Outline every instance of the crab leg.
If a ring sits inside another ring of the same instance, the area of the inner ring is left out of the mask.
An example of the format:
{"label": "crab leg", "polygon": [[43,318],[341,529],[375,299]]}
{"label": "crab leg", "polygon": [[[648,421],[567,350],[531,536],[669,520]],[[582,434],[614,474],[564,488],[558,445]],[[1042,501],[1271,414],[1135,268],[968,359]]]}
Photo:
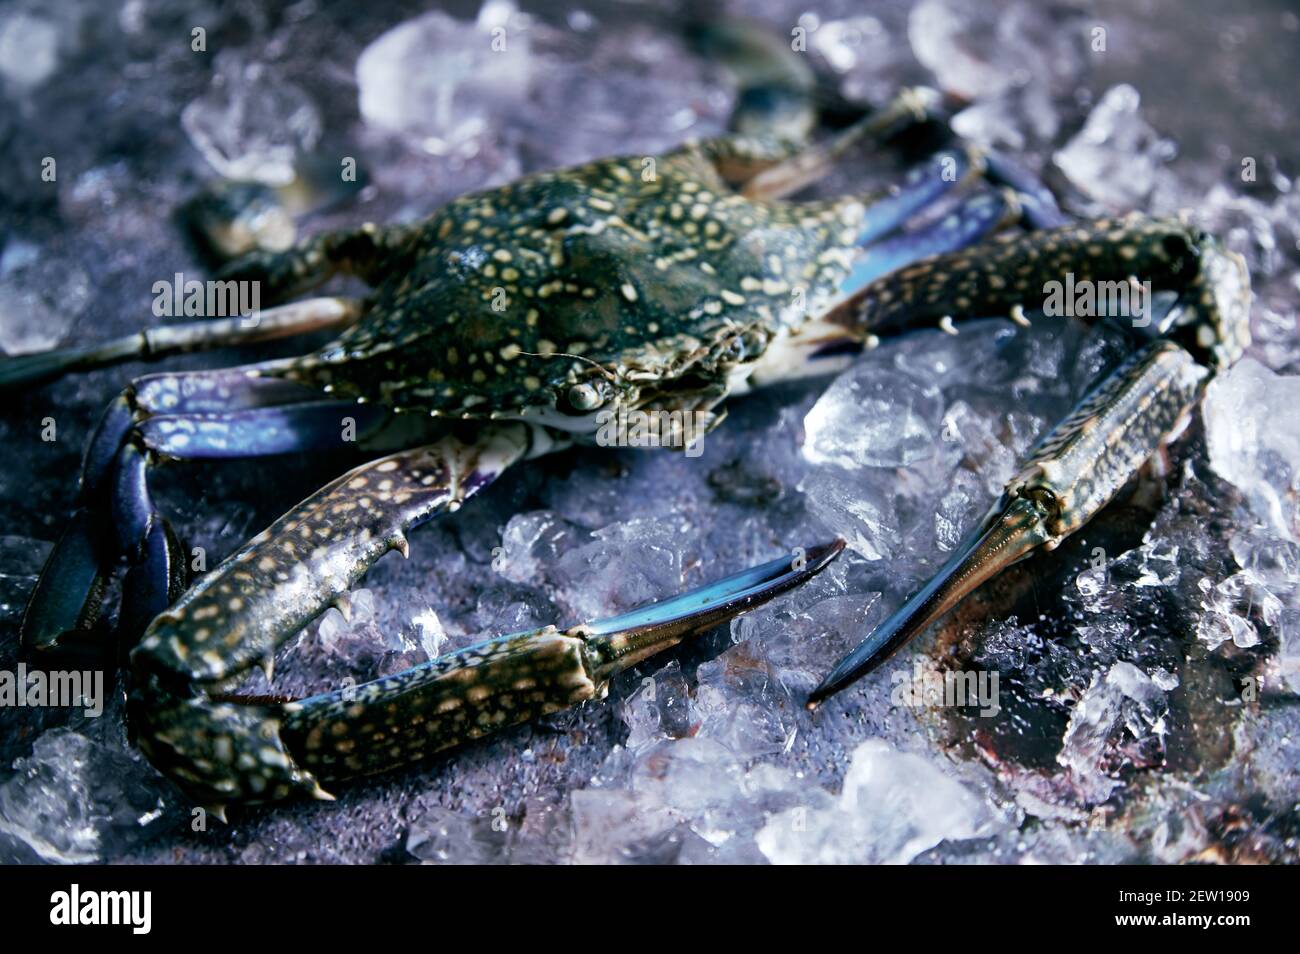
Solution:
{"label": "crab leg", "polygon": [[1021,208],[1017,193],[1007,189],[979,193],[967,199],[936,223],[912,232],[899,232],[868,246],[858,258],[841,287],[842,293],[849,294],[863,288],[882,276],[933,255],[960,250],[975,243],[998,229],[1012,224],[1020,218]]}
{"label": "crab leg", "polygon": [[1146,346],[1123,363],[1041,442],[1021,471],[1009,482],[999,503],[938,573],[840,662],[808,698],[809,709],[874,670],[894,653],[985,582],[1038,549],[1053,549],[1109,502],[1154,452],[1194,404],[1207,372],[1180,345],[1164,340]]}
{"label": "crab leg", "polygon": [[254,251],[228,264],[217,273],[220,281],[256,282],[267,303],[279,302],[314,289],[338,273],[351,275],[373,285],[379,268],[385,264],[391,266],[399,256],[403,247],[417,231],[407,226],[378,226],[369,222],[355,229],[322,233],[284,251]]}
{"label": "crab leg", "polygon": [[152,502],[147,475],[159,458],[245,457],[343,447],[343,421],[350,418],[358,443],[380,430],[391,416],[381,408],[352,402],[322,401],[313,389],[256,374],[256,369],[154,375],[141,379],[112,402],[90,442],[83,466],[80,505],[48,559],[28,604],[21,630],[22,644],[31,649],[52,649],[66,633],[88,629],[97,617],[108,574],[123,556],[131,565],[125,582],[120,632],[137,635],[145,623],[179,596],[185,584],[184,550]]}
{"label": "crab leg", "polygon": [[750,199],[776,199],[788,196],[822,179],[849,150],[863,141],[882,142],[906,126],[921,122],[934,115],[939,96],[935,91],[923,88],[910,88],[902,91],[890,102],[824,143],[804,149],[782,161],[771,164],[748,180],[740,192]]}
{"label": "crab leg", "polygon": [[176,354],[262,342],[329,328],[341,328],[353,323],[363,313],[364,305],[360,300],[331,297],[312,299],[240,316],[156,327],[98,344],[55,349],[0,359],[0,391],[40,384],[70,372],[90,370],[134,360],[152,360]]}
{"label": "crab leg", "polygon": [[438,443],[384,457],[353,469],[303,501],[197,583],[178,603],[155,619],[133,657],[181,681],[218,682],[269,659],[276,647],[346,593],[374,562],[390,550],[407,551],[406,532],[442,511],[457,509],[466,498],[491,482],[530,448],[530,430],[526,425],[499,426],[471,445],[449,436]]}
{"label": "crab leg", "polygon": [[482,642],[398,674],[351,689],[312,697],[286,706],[281,735],[296,763],[323,782],[383,771],[535,717],[605,696],[613,676],[699,632],[751,609],[804,582],[827,565],[843,549],[842,541],[811,549],[801,561],[783,557],[670,599],[606,620],[559,631],[552,626]]}
{"label": "crab leg", "polygon": [[601,622],[560,631],[552,627],[489,641],[363,686],[284,705],[245,704],[217,695],[256,665],[268,666],[276,648],[339,598],[388,550],[406,551],[406,532],[440,512],[453,509],[534,447],[546,450],[526,424],[497,427],[471,445],[450,436],[434,445],[391,455],[358,467],[304,501],[226,561],[155,619],[130,657],[137,687],[131,698],[131,718],[149,758],[205,804],[274,800],[295,792],[328,798],[318,782],[387,769],[533,716],[602,695],[615,674],[684,638],[774,597],[820,571],[842,548],[840,541],[748,570],[684,595]]}
{"label": "crab leg", "polygon": [[[871,329],[900,330],[905,322],[938,314],[961,317],[1011,310],[1023,316],[1022,304],[1049,281],[1073,268],[1087,280],[1115,280],[1134,273],[1152,277],[1154,286],[1177,293],[1177,302],[1158,330],[1166,336],[1144,344],[1085,397],[1067,417],[1041,441],[988,516],[940,572],[836,666],[808,699],[809,709],[864,676],[991,577],[1040,548],[1051,550],[1095,515],[1180,426],[1195,403],[1211,368],[1230,362],[1246,344],[1227,331],[1244,328],[1250,290],[1244,263],[1176,222],[1132,218],[1039,232],[985,246],[985,267],[956,266],[942,255],[885,277],[833,310],[832,321],[860,321]],[[1151,326],[1149,314],[1136,328]]]}
{"label": "crab leg", "polygon": [[280,738],[281,709],[220,703],[206,694],[257,665],[269,666],[276,647],[341,598],[375,561],[392,549],[407,552],[406,531],[442,511],[454,509],[529,451],[532,429],[521,424],[497,428],[468,446],[452,436],[432,445],[387,456],[352,470],[309,497],[198,582],[176,604],[156,617],[130,656],[137,689],[132,698],[131,717],[142,747],[156,766],[172,775],[207,804],[284,797],[294,790],[321,795],[315,780],[295,764]]}

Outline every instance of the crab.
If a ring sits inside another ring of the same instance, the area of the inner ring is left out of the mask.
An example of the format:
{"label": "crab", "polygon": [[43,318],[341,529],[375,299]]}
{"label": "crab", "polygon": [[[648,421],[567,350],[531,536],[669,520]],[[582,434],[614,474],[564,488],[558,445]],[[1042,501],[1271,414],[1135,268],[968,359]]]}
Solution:
{"label": "crab", "polygon": [[[292,701],[230,694],[257,665],[269,672],[275,649],[333,604],[346,610],[348,590],[387,551],[407,552],[409,531],[486,487],[513,465],[588,442],[628,415],[683,414],[704,433],[721,422],[726,400],[777,381],[835,373],[882,336],[996,314],[1025,325],[1048,283],[1072,271],[1076,281],[1150,281],[1167,303],[1155,320],[1131,323],[1135,349],[1041,442],[974,534],[937,576],[842,661],[810,697],[810,708],[863,676],[983,582],[1017,560],[1060,543],[1098,511],[1180,426],[1210,375],[1235,361],[1248,342],[1249,279],[1243,261],[1180,220],[1067,221],[1047,190],[1006,158],[961,146],[932,157],[889,193],[800,202],[789,198],[862,143],[874,145],[938,111],[935,94],[912,89],[820,145],[753,131],[687,143],[663,155],[606,158],[460,198],[420,223],[326,233],[283,252],[254,252],[224,269],[222,281],[257,282],[267,311],[146,330],[124,339],[0,361],[0,387],[28,386],[72,370],[334,328],[335,340],[313,353],[232,368],[139,376],[107,409],[85,452],[78,508],[46,563],[24,616],[20,640],[30,656],[53,660],[97,619],[108,576],[125,562],[118,627],[129,649],[129,717],[139,748],[192,798],[210,807],[329,795],[326,785],[392,768],[540,715],[603,696],[612,677],[686,638],[798,585],[826,566],[844,546],[839,540],[799,550],[695,590],[603,621],[501,636],[363,685]],[[346,438],[375,456],[321,488],[191,585],[181,541],[150,498],[149,472],[159,462],[336,450]],[[371,287],[367,297],[294,300],[342,272]]]}

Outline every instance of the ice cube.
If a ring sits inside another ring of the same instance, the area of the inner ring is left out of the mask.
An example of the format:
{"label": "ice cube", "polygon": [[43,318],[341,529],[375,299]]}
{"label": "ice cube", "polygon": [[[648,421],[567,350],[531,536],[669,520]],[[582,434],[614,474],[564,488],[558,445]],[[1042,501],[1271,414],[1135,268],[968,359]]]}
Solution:
{"label": "ice cube", "polygon": [[52,547],[49,542],[5,535],[0,537],[0,622],[15,621],[19,618],[42,567]]}
{"label": "ice cube", "polygon": [[1297,491],[1300,487],[1300,420],[1293,412],[1300,402],[1300,376],[1278,375],[1251,358],[1246,358],[1210,382],[1203,408],[1210,462],[1215,471],[1240,489],[1258,517],[1278,536],[1300,542],[1300,513],[1297,509]]}
{"label": "ice cube", "polygon": [[486,864],[501,863],[506,860],[508,821],[502,811],[484,818],[459,813],[440,808],[433,808],[412,823],[407,835],[406,851],[423,862],[430,864]]}
{"label": "ice cube", "polygon": [[1231,640],[1238,648],[1249,648],[1259,644],[1261,639],[1256,626],[1256,620],[1268,628],[1276,627],[1282,607],[1281,601],[1274,595],[1248,570],[1242,570],[1215,585],[1206,577],[1198,581],[1198,587],[1202,595],[1202,613],[1197,626],[1197,637],[1212,650]]}
{"label": "ice cube", "polygon": [[1153,740],[1162,747],[1165,728],[1166,692],[1178,683],[1167,674],[1159,672],[1154,678],[1126,660],[1115,663],[1105,674],[1098,673],[1073,709],[1057,761],[1069,770],[1071,778],[1081,797],[1089,804],[1103,804],[1120,784],[1115,777],[1124,761],[1116,756],[1117,732],[1126,730],[1138,742]]}
{"label": "ice cube", "polygon": [[88,274],[72,257],[59,251],[39,246],[20,238],[11,238],[5,245],[0,260],[0,352],[13,355],[45,350],[60,344],[90,300],[90,282]]}
{"label": "ice cube", "polygon": [[551,571],[558,602],[567,608],[569,617],[580,620],[590,620],[629,610],[639,605],[675,595],[683,588],[683,551],[690,541],[667,519],[638,518],[622,523],[612,524],[593,533],[591,542],[564,552]]}
{"label": "ice cube", "polygon": [[685,735],[691,730],[692,716],[689,689],[679,663],[674,660],[650,676],[644,677],[638,689],[619,705],[619,715],[630,729],[626,745],[628,751],[635,755],[660,742]]}
{"label": "ice cube", "polygon": [[888,101],[898,90],[897,74],[906,51],[899,37],[892,35],[878,18],[868,15],[859,15],[842,19],[817,22],[809,34],[809,51],[822,57],[838,76],[841,92],[850,102],[865,102],[879,105]]}
{"label": "ice cube", "polygon": [[805,457],[815,464],[834,464],[844,468],[904,466],[932,456],[943,410],[942,396],[938,388],[924,386],[899,373],[881,370],[870,363],[859,363],[843,374],[829,387],[806,417]]}
{"label": "ice cube", "polygon": [[295,179],[295,161],[318,142],[323,125],[317,107],[304,89],[280,76],[272,65],[246,60],[240,52],[229,50],[218,53],[215,71],[209,89],[182,110],[181,123],[194,146],[218,173],[231,180],[253,180],[272,185],[286,185]]}
{"label": "ice cube", "polygon": [[61,42],[59,25],[35,11],[29,11],[17,6],[0,16],[0,77],[17,93],[23,93],[41,85],[56,73],[59,67]]}
{"label": "ice cube", "polygon": [[855,749],[838,801],[828,808],[795,807],[773,815],[756,837],[760,849],[771,862],[786,864],[829,864],[878,863],[906,864],[940,843],[986,836],[996,831],[996,815],[983,797],[928,759],[916,754],[901,752],[880,739],[865,741]]}
{"label": "ice cube", "polygon": [[671,863],[680,850],[679,821],[671,812],[661,807],[649,805],[645,799],[628,790],[587,788],[573,792],[570,798],[574,837],[574,861],[579,864],[638,863]]}
{"label": "ice cube", "polygon": [[1055,153],[1054,162],[1072,183],[1086,195],[1111,211],[1125,211],[1139,206],[1155,188],[1159,170],[1173,155],[1173,144],[1159,136],[1140,114],[1140,94],[1131,86],[1122,83],[1107,91],[1091,112],[1081,131]]}
{"label": "ice cube", "polygon": [[911,10],[908,23],[908,36],[914,54],[919,62],[933,72],[942,88],[969,100],[996,95],[1012,84],[1013,74],[997,56],[996,19],[977,13],[968,6],[949,0],[923,0]]}
{"label": "ice cube", "polygon": [[461,21],[436,9],[396,25],[371,42],[357,59],[356,70],[361,116],[373,127],[408,138],[430,153],[473,155],[480,140],[490,136],[492,123],[501,115],[502,104],[514,107],[527,96],[533,70],[527,19],[509,1],[491,0],[482,7],[476,22]]}
{"label": "ice cube", "polygon": [[516,514],[510,519],[502,533],[500,549],[493,551],[492,567],[500,575],[513,582],[538,584],[545,579],[563,554],[590,540],[591,533],[551,511],[542,510]]}
{"label": "ice cube", "polygon": [[[525,145],[532,163],[544,167],[569,165],[608,155],[614,142],[618,152],[649,158],[678,146],[685,138],[721,132],[734,95],[677,36],[644,25],[620,22],[616,27],[594,32],[595,41],[578,51],[571,47],[574,38],[539,34],[536,77],[527,109],[519,111],[517,122],[529,131]],[[581,117],[581,121],[556,124],[555,116]]]}
{"label": "ice cube", "polygon": [[940,86],[966,100],[1002,101],[1005,109],[1012,98],[1028,99],[1025,103],[1010,105],[1012,125],[1023,127],[1025,117],[1036,122],[1039,138],[1049,138],[1055,133],[1056,117],[1049,98],[1070,91],[1084,69],[1084,35],[1071,15],[1033,3],[1013,2],[990,14],[950,0],[924,0],[912,9],[908,23],[908,37],[917,60],[933,72]]}
{"label": "ice cube", "polygon": [[159,779],[138,757],[68,729],[55,729],[41,735],[34,743],[31,755],[15,760],[14,775],[0,786],[0,831],[24,843],[45,861],[64,864],[92,862],[137,840],[160,816],[164,810]]}

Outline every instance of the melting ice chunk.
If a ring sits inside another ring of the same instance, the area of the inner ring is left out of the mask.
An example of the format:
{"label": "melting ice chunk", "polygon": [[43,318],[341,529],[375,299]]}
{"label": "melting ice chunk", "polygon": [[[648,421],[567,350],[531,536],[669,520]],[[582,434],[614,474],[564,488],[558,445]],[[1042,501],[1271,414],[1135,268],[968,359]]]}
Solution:
{"label": "melting ice chunk", "polygon": [[829,863],[907,863],[944,841],[988,836],[994,832],[995,816],[986,801],[925,757],[898,751],[882,740],[868,740],[855,749],[839,800],[827,809],[809,809],[804,805],[773,815],[757,836],[758,847],[771,862],[788,864]]}
{"label": "melting ice chunk", "polygon": [[89,275],[69,256],[55,253],[21,239],[10,239],[0,257],[0,352],[13,355],[45,350],[58,345],[90,299]]}
{"label": "melting ice chunk", "polygon": [[816,403],[805,420],[807,437],[804,447],[804,457],[817,464],[834,464],[847,468],[904,466],[933,455],[935,437],[943,411],[942,396],[937,388],[924,386],[901,374],[881,370],[866,364],[860,364],[838,378]]}
{"label": "melting ice chunk", "polygon": [[161,814],[164,807],[155,783],[157,777],[134,756],[67,729],[55,729],[40,736],[33,745],[32,755],[15,760],[15,774],[0,787],[0,831],[25,843],[44,860],[64,864],[92,862],[135,837]]}
{"label": "melting ice chunk", "polygon": [[294,180],[296,159],[317,143],[323,126],[316,105],[302,88],[278,76],[270,65],[244,60],[238,52],[226,51],[219,55],[210,89],[182,109],[181,123],[192,143],[217,172],[230,179],[262,181],[270,185],[284,185]]}
{"label": "melting ice chunk", "polygon": [[1131,85],[1120,84],[1107,91],[1090,114],[1082,130],[1054,155],[1054,161],[1071,182],[1090,198],[1116,212],[1137,207],[1154,190],[1161,165],[1173,156],[1173,144],[1159,136],[1140,114],[1140,95]]}
{"label": "melting ice chunk", "polygon": [[22,613],[29,595],[51,548],[50,543],[16,536],[0,536],[0,622],[16,621]]}
{"label": "melting ice chunk", "polygon": [[356,72],[362,117],[372,126],[414,139],[429,153],[443,155],[469,149],[487,132],[496,104],[523,100],[529,87],[532,68],[526,18],[520,16],[512,3],[495,0],[484,5],[475,23],[465,22],[435,10],[394,26],[367,46],[357,61]]}
{"label": "melting ice chunk", "polygon": [[60,31],[57,24],[46,18],[18,8],[7,11],[0,20],[0,76],[17,91],[25,91],[37,87],[54,75],[58,68],[60,57]]}
{"label": "melting ice chunk", "polygon": [[1293,411],[1300,403],[1300,376],[1283,376],[1275,373],[1249,357],[1215,378],[1208,388],[1204,408],[1210,463],[1218,474],[1238,486],[1253,509],[1274,533],[1286,539],[1300,541],[1300,513],[1297,509],[1297,491],[1300,486],[1300,420]]}
{"label": "melting ice chunk", "polygon": [[1277,624],[1282,605],[1280,600],[1266,589],[1250,571],[1241,571],[1214,585],[1207,577],[1197,581],[1202,597],[1202,613],[1197,626],[1197,637],[1212,650],[1230,640],[1239,648],[1248,648],[1259,644],[1261,640],[1254,621],[1256,619],[1271,628]]}
{"label": "melting ice chunk", "polygon": [[1111,775],[1118,766],[1113,754],[1117,744],[1116,733],[1124,729],[1138,742],[1162,748],[1165,729],[1166,692],[1177,685],[1177,678],[1161,671],[1151,676],[1129,662],[1121,661],[1114,664],[1104,675],[1099,673],[1074,708],[1057,761],[1069,770],[1073,781],[1086,801],[1092,804],[1104,803],[1119,784]]}

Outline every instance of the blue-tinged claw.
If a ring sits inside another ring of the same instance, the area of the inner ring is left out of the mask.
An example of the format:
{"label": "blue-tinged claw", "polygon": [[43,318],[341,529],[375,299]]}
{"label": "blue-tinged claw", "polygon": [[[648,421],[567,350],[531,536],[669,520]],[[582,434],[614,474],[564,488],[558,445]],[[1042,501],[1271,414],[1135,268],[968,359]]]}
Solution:
{"label": "blue-tinged claw", "polygon": [[137,418],[137,412],[128,393],[123,393],[113,400],[105,410],[88,445],[83,461],[81,480],[81,493],[84,500],[91,500],[106,486],[115,469],[118,454]]}
{"label": "blue-tinged claw", "polygon": [[959,250],[973,244],[1012,219],[1020,209],[1003,192],[987,192],[969,198],[938,222],[913,232],[894,235],[873,245],[865,251],[855,264],[841,287],[842,293],[851,294],[863,288],[878,278],[930,256]]}
{"label": "blue-tinged claw", "polygon": [[149,452],[132,442],[128,442],[120,450],[117,460],[117,469],[114,475],[110,508],[113,535],[116,546],[115,554],[127,557],[129,561],[136,562],[151,525],[157,516],[148,488]]}
{"label": "blue-tinged claw", "polygon": [[1026,224],[1033,229],[1050,229],[1066,224],[1068,219],[1060,209],[1052,192],[1031,171],[997,152],[986,152],[985,157],[986,168],[985,175],[991,183],[1007,186],[1015,191],[1021,206],[1021,211]]}
{"label": "blue-tinged claw", "polygon": [[1036,498],[1026,497],[1010,501],[1001,513],[989,518],[930,581],[839,662],[809,696],[806,706],[811,711],[823,701],[875,670],[903,646],[984,582],[1044,543],[1049,537],[1045,524],[1047,517],[1045,506]]}
{"label": "blue-tinged claw", "polygon": [[805,582],[826,567],[845,547],[844,541],[837,539],[791,557],[784,557],[743,571],[677,596],[601,621],[585,624],[571,631],[582,635],[592,656],[594,679],[604,680],[677,643],[686,635],[704,630],[741,614]]}
{"label": "blue-tinged claw", "polygon": [[253,369],[241,368],[185,373],[157,373],[138,378],[132,385],[136,405],[151,414],[183,414],[216,413],[321,400],[321,392],[317,389],[268,374],[259,374],[258,366]]}
{"label": "blue-tinged claw", "polygon": [[352,401],[319,401],[291,404],[281,407],[257,408],[208,414],[165,414],[151,417],[137,425],[141,438],[150,450],[163,455],[188,459],[237,458],[346,447],[349,442],[363,442],[391,419],[391,412],[378,404],[358,404]]}
{"label": "blue-tinged claw", "polygon": [[294,767],[326,782],[388,769],[483,736],[500,728],[604,696],[610,678],[653,654],[673,646],[690,633],[701,631],[764,603],[818,573],[844,548],[838,541],[752,568],[678,596],[609,619],[560,631],[551,626],[488,640],[439,657],[423,665],[352,688],[302,699],[269,712],[282,728],[279,735]]}
{"label": "blue-tinged claw", "polygon": [[100,556],[101,542],[97,539],[96,522],[90,512],[84,509],[76,512],[47,559],[27,606],[20,630],[20,644],[26,650],[50,650],[64,633],[91,628],[98,618],[107,581]]}
{"label": "blue-tinged claw", "polygon": [[895,231],[916,214],[933,204],[964,181],[974,168],[970,158],[963,150],[934,156],[923,165],[910,172],[897,192],[874,201],[867,207],[856,244],[865,246]]}
{"label": "blue-tinged claw", "polygon": [[128,653],[150,622],[181,596],[188,582],[188,570],[184,548],[166,520],[159,516],[152,524],[144,540],[139,561],[132,565],[124,578],[118,628],[122,653]]}

